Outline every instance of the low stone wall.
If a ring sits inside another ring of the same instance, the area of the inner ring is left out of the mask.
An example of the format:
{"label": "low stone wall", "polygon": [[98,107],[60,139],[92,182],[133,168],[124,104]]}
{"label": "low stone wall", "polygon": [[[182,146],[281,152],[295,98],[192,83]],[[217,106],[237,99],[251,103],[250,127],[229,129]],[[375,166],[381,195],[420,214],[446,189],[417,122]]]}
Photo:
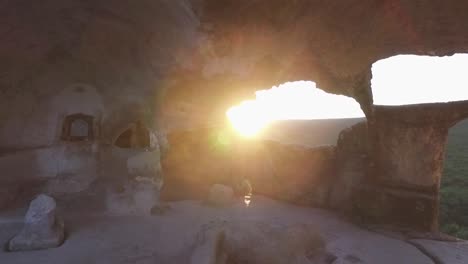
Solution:
{"label": "low stone wall", "polygon": [[337,151],[336,177],[330,193],[330,207],[342,211],[351,212],[353,206],[353,197],[365,180],[366,173],[371,163],[368,153],[368,133],[367,122],[361,122],[340,132],[337,143]]}
{"label": "low stone wall", "polygon": [[286,145],[270,141],[241,139],[230,133],[219,129],[201,129],[192,131],[174,132],[168,135],[170,148],[166,156],[162,161],[162,165],[164,176],[164,183],[161,194],[162,200],[204,199],[208,192],[209,187],[213,184],[220,183],[232,186],[240,196],[245,190],[242,185],[242,181],[246,179],[250,182],[254,194],[260,194],[298,204],[320,206],[326,206],[328,202],[328,194],[335,177],[335,166],[336,158],[335,147],[330,146],[315,148],[307,148],[298,146]]}

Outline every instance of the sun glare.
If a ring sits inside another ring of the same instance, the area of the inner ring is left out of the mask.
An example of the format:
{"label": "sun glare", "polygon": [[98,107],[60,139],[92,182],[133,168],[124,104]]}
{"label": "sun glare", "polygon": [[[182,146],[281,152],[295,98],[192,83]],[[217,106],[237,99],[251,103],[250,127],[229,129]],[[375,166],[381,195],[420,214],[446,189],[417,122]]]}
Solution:
{"label": "sun glare", "polygon": [[275,120],[306,119],[329,119],[348,118],[365,117],[359,105],[354,99],[345,96],[329,94],[317,88],[314,82],[306,81],[299,81],[297,82],[289,82],[267,90],[260,90],[255,93],[256,97],[254,100],[248,100],[230,108],[226,114],[232,125],[242,136],[249,137],[254,137],[259,133],[270,123]]}
{"label": "sun glare", "polygon": [[233,127],[242,135],[246,137],[251,137],[256,135],[260,131],[271,121],[268,117],[268,114],[263,111],[265,109],[259,108],[255,100],[243,101],[240,105],[231,108],[227,111],[227,115]]}

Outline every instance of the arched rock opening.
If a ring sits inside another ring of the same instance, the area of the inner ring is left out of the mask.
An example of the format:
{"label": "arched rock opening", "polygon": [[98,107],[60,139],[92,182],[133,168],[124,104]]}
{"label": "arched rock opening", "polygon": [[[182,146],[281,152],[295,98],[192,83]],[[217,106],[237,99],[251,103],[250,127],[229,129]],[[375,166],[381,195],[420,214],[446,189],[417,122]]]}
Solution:
{"label": "arched rock opening", "polygon": [[[341,131],[365,119],[358,103],[353,99],[327,93],[319,89],[311,82],[292,82],[267,90],[257,91],[255,99],[249,100],[235,106],[235,111],[231,112],[232,122],[240,122],[239,126],[254,133],[243,135],[243,131],[231,130],[222,125],[212,126],[208,128],[177,131],[168,134],[170,148],[162,163],[165,180],[162,192],[162,199],[167,200],[192,199],[202,198],[212,184],[219,183],[229,185],[238,192],[242,192],[239,187],[245,178],[249,181],[254,195],[260,194],[298,204],[322,207],[341,207],[336,204],[350,200],[352,189],[360,182],[348,178],[362,171],[356,172],[363,161],[361,149],[349,152],[353,145],[365,146],[365,140],[355,133],[344,140],[338,139]],[[340,162],[346,169],[338,170],[337,151],[339,147],[344,151]],[[248,129],[252,125],[261,131],[250,131]],[[342,179],[350,184],[338,184]]]}
{"label": "arched rock opening", "polygon": [[125,148],[129,149],[134,148],[150,148],[150,135],[148,130],[142,123],[138,121],[129,125],[128,128],[118,135],[114,142],[114,145],[121,148]]}

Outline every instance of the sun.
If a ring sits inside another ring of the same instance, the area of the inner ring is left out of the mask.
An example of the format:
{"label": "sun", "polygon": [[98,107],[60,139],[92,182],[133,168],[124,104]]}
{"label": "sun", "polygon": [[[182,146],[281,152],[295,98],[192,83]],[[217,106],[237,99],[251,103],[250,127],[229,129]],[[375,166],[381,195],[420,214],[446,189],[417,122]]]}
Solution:
{"label": "sun", "polygon": [[234,106],[229,109],[226,114],[232,126],[240,135],[244,137],[251,138],[259,134],[262,129],[265,128],[270,121],[268,117],[261,108],[259,108],[255,101],[243,101],[240,105]]}

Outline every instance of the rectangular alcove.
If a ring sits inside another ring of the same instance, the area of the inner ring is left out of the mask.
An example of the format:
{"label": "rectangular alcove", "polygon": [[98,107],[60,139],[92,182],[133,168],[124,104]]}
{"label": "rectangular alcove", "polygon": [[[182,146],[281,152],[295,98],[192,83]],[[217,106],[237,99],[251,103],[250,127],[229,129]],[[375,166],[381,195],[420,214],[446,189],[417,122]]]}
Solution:
{"label": "rectangular alcove", "polygon": [[90,141],[94,140],[94,127],[93,125],[94,121],[94,117],[89,115],[81,114],[83,113],[77,113],[79,114],[74,114],[66,116],[63,122],[61,138],[62,140],[75,142],[82,141]]}

